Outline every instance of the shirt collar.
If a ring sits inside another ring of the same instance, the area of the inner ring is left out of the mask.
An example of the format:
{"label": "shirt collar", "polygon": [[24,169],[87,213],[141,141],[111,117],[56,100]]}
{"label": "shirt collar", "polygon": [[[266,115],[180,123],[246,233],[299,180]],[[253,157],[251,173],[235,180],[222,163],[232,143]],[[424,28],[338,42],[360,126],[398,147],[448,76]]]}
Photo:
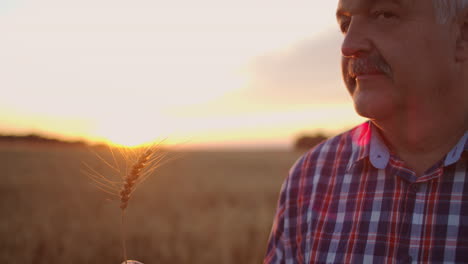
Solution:
{"label": "shirt collar", "polygon": [[382,169],[386,168],[387,165],[390,159],[390,152],[388,148],[385,144],[377,129],[373,124],[371,127],[371,136],[370,143],[369,158],[371,163],[375,168]]}
{"label": "shirt collar", "polygon": [[351,138],[352,144],[352,155],[349,162],[348,166],[348,170],[352,168],[359,161],[363,160],[369,156],[370,141],[371,135],[371,123],[372,122],[368,121],[358,126],[352,130]]}
{"label": "shirt collar", "polygon": [[[380,134],[375,126],[370,120],[360,126],[354,131],[353,140],[354,149],[357,151],[352,159],[351,166],[355,163],[367,157],[373,166],[378,169],[384,169],[388,165],[390,158],[390,152]],[[464,151],[468,151],[468,130],[447,155],[444,162],[444,166],[448,166],[457,162],[460,158],[463,152]]]}
{"label": "shirt collar", "polygon": [[375,127],[370,120],[369,121],[357,127],[353,134],[353,150],[354,154],[350,164],[349,163],[348,169],[355,165],[355,163],[368,158],[373,166],[377,168],[382,169],[386,167],[389,161],[390,153],[383,140]]}
{"label": "shirt collar", "polygon": [[464,151],[468,151],[468,130],[464,135],[458,142],[452,150],[448,153],[444,162],[444,166],[448,166],[453,164],[457,162],[460,158],[463,152]]}

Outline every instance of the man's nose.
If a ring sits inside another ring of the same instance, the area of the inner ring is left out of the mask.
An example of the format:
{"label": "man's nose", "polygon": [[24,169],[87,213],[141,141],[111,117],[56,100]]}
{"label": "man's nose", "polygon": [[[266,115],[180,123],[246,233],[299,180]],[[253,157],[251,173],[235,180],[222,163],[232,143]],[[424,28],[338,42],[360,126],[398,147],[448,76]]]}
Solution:
{"label": "man's nose", "polygon": [[350,23],[341,47],[342,55],[344,57],[352,58],[355,57],[359,57],[369,52],[372,47],[371,42],[367,33],[364,26],[358,21],[353,19]]}

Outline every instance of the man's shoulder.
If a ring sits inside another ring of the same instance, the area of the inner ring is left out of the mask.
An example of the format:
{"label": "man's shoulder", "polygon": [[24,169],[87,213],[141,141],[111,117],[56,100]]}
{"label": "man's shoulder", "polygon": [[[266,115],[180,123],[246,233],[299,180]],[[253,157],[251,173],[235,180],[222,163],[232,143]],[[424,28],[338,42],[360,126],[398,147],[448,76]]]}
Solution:
{"label": "man's shoulder", "polygon": [[328,139],[322,142],[309,150],[299,158],[290,170],[290,175],[295,174],[301,171],[308,170],[329,169],[346,164],[352,159],[356,158],[358,152],[362,152],[362,149],[368,147],[370,136],[370,126],[369,121],[353,128]]}

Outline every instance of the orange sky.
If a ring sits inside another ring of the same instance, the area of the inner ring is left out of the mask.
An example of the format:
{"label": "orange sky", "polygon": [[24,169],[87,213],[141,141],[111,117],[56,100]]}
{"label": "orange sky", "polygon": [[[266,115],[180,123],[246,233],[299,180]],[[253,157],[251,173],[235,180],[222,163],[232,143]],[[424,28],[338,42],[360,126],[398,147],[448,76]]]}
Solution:
{"label": "orange sky", "polygon": [[341,80],[339,66],[339,43],[341,39],[334,17],[335,1],[284,1],[244,0],[228,1],[202,0],[198,1],[180,0],[151,1],[147,0],[124,1],[116,0],[3,0],[0,4],[0,84],[4,92],[0,100],[0,131],[7,133],[38,133],[72,139],[106,140],[121,144],[132,145],[155,139],[168,138],[169,142],[202,147],[288,145],[300,133],[317,130],[333,133],[344,130],[362,121],[355,113]]}

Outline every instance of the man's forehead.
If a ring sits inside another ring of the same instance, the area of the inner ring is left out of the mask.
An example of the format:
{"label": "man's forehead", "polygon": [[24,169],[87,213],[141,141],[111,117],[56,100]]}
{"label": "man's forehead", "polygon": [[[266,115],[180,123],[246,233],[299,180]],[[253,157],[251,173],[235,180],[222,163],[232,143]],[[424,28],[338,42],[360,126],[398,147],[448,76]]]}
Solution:
{"label": "man's forehead", "polygon": [[[416,0],[340,0],[338,5],[337,14],[343,13],[347,13],[355,11],[362,9],[370,8],[372,6],[381,3],[389,3],[402,7],[408,7],[415,3],[413,2]],[[423,1],[427,1],[429,0],[425,0]]]}

